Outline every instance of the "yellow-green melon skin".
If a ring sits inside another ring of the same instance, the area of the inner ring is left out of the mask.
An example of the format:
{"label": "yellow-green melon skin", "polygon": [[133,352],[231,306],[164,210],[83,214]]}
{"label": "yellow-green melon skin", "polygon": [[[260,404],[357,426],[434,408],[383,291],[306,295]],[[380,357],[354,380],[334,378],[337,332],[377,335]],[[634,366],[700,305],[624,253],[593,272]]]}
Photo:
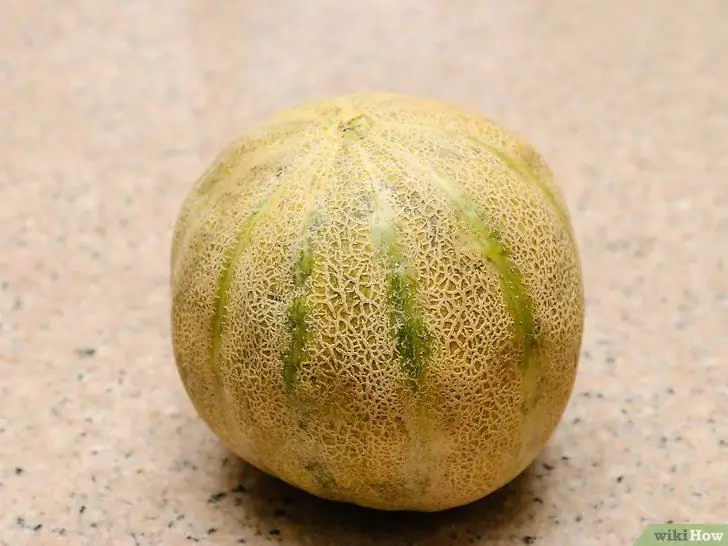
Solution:
{"label": "yellow-green melon skin", "polygon": [[530,145],[475,113],[438,101],[374,91],[321,100],[281,112],[222,151],[183,201],[173,238],[171,264],[173,350],[181,379],[197,412],[217,436],[246,462],[286,482],[320,497],[383,510],[436,511],[470,503],[498,489],[525,469],[544,447],[561,419],[575,380],[584,322],[584,301],[579,256],[567,208],[550,168]]}

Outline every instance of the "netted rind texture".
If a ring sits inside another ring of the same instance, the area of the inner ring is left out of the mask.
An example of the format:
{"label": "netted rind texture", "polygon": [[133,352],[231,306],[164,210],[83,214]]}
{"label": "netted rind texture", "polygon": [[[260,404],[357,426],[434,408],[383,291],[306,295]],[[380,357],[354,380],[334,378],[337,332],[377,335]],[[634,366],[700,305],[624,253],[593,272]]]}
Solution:
{"label": "netted rind texture", "polygon": [[544,159],[528,144],[475,113],[441,102],[387,93],[361,93],[319,101],[282,112],[226,148],[193,187],[181,208],[172,244],[172,335],[174,354],[184,386],[200,416],[227,445],[249,463],[297,487],[321,497],[386,510],[435,511],[469,503],[506,484],[532,462],[556,429],[572,390],[582,338],[584,306],[579,257],[564,199]]}

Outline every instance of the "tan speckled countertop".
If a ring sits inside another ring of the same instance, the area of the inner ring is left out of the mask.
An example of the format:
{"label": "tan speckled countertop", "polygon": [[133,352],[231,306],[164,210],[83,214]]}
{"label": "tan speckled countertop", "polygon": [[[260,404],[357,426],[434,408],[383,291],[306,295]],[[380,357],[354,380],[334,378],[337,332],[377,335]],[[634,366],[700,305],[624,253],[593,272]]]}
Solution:
{"label": "tan speckled countertop", "polygon": [[[291,545],[631,545],[647,522],[728,522],[728,41],[726,0],[467,1],[176,1],[7,0],[0,16],[0,535],[0,545],[286,544]],[[315,500],[245,466],[220,444],[196,416],[178,378],[171,354],[168,313],[168,256],[172,225],[185,192],[223,144],[280,108],[312,98],[373,88],[444,98],[478,110],[530,138],[547,157],[565,190],[581,247],[587,296],[587,321],[579,377],[564,420],[539,460],[519,480],[482,502],[436,515],[379,513]]]}

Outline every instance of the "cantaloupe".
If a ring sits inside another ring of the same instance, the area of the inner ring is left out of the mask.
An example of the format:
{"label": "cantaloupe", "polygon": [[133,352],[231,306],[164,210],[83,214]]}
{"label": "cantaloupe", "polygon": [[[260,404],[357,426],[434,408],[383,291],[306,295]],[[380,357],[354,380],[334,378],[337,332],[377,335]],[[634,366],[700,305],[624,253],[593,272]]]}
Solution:
{"label": "cantaloupe", "polygon": [[473,502],[509,482],[534,460],[551,437],[564,412],[576,376],[584,321],[584,302],[579,253],[564,197],[544,159],[531,145],[474,112],[441,101],[373,91],[320,100],[284,110],[225,148],[191,189],[181,207],[172,242],[171,268],[173,352],[183,384],[198,414],[226,445],[251,465],[315,496],[383,510],[437,511]]}

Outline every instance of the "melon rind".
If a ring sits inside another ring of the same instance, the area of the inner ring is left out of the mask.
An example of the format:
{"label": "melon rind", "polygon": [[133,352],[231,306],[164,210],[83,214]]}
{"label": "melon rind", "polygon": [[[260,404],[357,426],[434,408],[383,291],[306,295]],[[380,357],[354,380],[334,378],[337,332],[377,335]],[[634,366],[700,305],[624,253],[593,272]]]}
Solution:
{"label": "melon rind", "polygon": [[476,113],[440,101],[372,91],[316,101],[281,112],[226,147],[194,185],[181,207],[172,242],[171,268],[173,352],[184,387],[201,419],[240,457],[265,472],[320,497],[385,510],[437,511],[469,503],[494,491],[524,471],[550,439],[566,407],[576,375],[584,322],[584,298],[578,249],[564,197],[544,159],[531,145]]}

